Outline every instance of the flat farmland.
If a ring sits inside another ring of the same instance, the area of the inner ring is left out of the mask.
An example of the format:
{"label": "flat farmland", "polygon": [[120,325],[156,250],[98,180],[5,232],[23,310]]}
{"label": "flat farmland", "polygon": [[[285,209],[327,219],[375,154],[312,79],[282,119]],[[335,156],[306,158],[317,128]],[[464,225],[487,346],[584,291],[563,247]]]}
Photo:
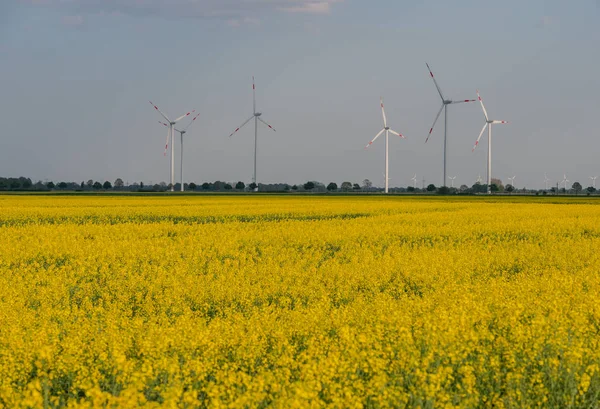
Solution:
{"label": "flat farmland", "polygon": [[482,198],[322,196],[179,196],[168,197],[86,196],[0,196],[0,407],[104,407],[261,408],[514,407],[598,407],[600,396],[600,201],[584,198]]}

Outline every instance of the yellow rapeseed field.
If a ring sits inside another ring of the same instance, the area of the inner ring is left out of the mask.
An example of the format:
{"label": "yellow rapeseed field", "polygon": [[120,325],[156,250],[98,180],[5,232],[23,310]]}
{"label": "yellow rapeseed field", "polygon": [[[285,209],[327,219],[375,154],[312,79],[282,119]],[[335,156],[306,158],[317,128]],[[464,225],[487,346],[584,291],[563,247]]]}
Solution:
{"label": "yellow rapeseed field", "polygon": [[428,408],[599,407],[600,398],[600,202],[588,199],[526,198],[270,197],[193,196],[163,197],[0,196],[0,408],[84,407],[275,408],[360,408],[415,407]]}

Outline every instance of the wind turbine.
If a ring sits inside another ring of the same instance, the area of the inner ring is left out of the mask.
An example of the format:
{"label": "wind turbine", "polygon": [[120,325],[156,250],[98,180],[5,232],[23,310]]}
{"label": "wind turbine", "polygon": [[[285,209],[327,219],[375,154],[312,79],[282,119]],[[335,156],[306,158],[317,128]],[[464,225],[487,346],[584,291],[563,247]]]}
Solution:
{"label": "wind turbine", "polygon": [[482,180],[481,176],[480,175],[479,173],[478,176],[478,177],[476,181],[477,183],[481,184]]}
{"label": "wind turbine", "polygon": [[443,186],[446,186],[447,172],[447,140],[448,120],[447,109],[448,105],[462,103],[471,102],[475,102],[475,100],[470,100],[466,99],[453,101],[454,100],[445,99],[437,82],[427,62],[426,65],[429,71],[430,75],[433,80],[442,101],[442,105],[435,118],[425,142],[427,143],[430,137],[443,109],[445,113],[444,146],[444,150],[443,173]]}
{"label": "wind turbine", "polygon": [[562,175],[564,176],[563,181],[560,182],[565,184],[564,185],[565,193],[567,190],[567,183],[570,182],[567,178],[566,174]]}
{"label": "wind turbine", "polygon": [[410,179],[413,181],[413,187],[416,191],[417,177],[416,172],[413,177],[413,178]]}
{"label": "wind turbine", "polygon": [[456,178],[456,176],[452,177],[448,176],[448,178],[452,181],[451,183],[451,187],[454,188],[454,181]]}
{"label": "wind turbine", "polygon": [[516,177],[517,176],[512,176],[514,177],[508,177],[507,179],[511,181],[510,185],[514,187],[512,188],[515,188],[514,181]]}
{"label": "wind turbine", "polygon": [[507,124],[507,121],[494,120],[490,120],[478,90],[477,91],[478,99],[481,105],[486,121],[476,141],[472,151],[474,151],[478,145],[479,141],[485,130],[488,126],[488,155],[487,162],[488,166],[487,173],[487,186],[488,194],[491,194],[491,177],[492,179],[491,170],[491,157],[492,135],[492,124]]}
{"label": "wind turbine", "polygon": [[[194,116],[190,123],[185,127],[181,130],[176,129],[178,128],[173,128],[176,132],[180,133],[180,142],[181,148],[180,155],[180,191],[182,192],[184,191],[183,172],[183,136],[187,131],[187,130],[194,122],[200,114],[199,112],[196,116]],[[167,127],[169,127],[169,125],[161,121],[159,121],[159,123]],[[165,149],[165,155],[166,153],[166,147]]]}
{"label": "wind turbine", "polygon": [[401,134],[391,129],[387,125],[387,119],[385,113],[383,101],[383,97],[380,97],[380,102],[382,113],[384,128],[366,145],[365,149],[369,148],[372,144],[381,134],[385,132],[386,141],[385,152],[385,193],[388,193],[389,181],[388,174],[389,176],[389,158],[388,154],[389,140],[389,132],[404,139],[406,138]]}
{"label": "wind turbine", "polygon": [[545,172],[544,174],[544,179],[545,185],[545,189],[548,190],[548,182],[551,180],[547,178],[547,174]]}
{"label": "wind turbine", "polygon": [[588,177],[592,180],[592,185],[595,190],[595,185],[597,177],[598,176],[592,176]]}
{"label": "wind turbine", "polygon": [[183,115],[172,121],[151,101],[149,101],[152,106],[160,113],[167,122],[169,129],[165,146],[165,151],[164,155],[166,156],[167,148],[168,150],[169,141],[171,141],[171,171],[170,175],[171,191],[174,191],[175,177],[175,169],[174,152],[173,133],[174,125],[182,119],[188,116],[196,110],[193,110]]}
{"label": "wind turbine", "polygon": [[233,136],[236,133],[244,126],[254,118],[255,132],[255,138],[254,161],[254,165],[253,182],[256,186],[253,191],[258,191],[257,172],[257,149],[258,127],[258,122],[260,121],[270,129],[275,130],[275,129],[261,118],[262,113],[256,111],[256,106],[255,83],[253,75],[252,79],[253,83],[252,85],[253,89],[253,115],[231,133],[229,137]]}

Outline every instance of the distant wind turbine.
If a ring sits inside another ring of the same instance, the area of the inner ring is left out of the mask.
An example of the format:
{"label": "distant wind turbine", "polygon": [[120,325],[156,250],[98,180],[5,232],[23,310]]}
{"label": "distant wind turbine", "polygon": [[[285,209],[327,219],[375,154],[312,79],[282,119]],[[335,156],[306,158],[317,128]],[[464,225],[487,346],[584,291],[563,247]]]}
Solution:
{"label": "distant wind turbine", "polygon": [[507,179],[511,181],[510,185],[514,187],[513,188],[515,187],[514,182],[514,181],[516,177],[517,176],[512,176],[514,177],[508,177]]}
{"label": "distant wind turbine", "polygon": [[454,188],[454,181],[456,178],[456,176],[452,177],[448,176],[448,177],[451,181],[451,187]]}
{"label": "distant wind turbine", "polygon": [[490,120],[478,90],[477,91],[477,95],[483,111],[485,118],[485,123],[476,141],[472,151],[474,151],[478,145],[479,141],[485,130],[488,126],[488,140],[487,177],[487,186],[488,194],[491,194],[491,180],[492,176],[491,172],[492,138],[492,124],[507,124],[507,121],[494,120]]}
{"label": "distant wind turbine", "polygon": [[592,180],[592,185],[595,190],[595,185],[597,177],[598,176],[592,176],[588,177]]}
{"label": "distant wind turbine", "polygon": [[257,146],[258,124],[259,120],[270,129],[274,131],[276,130],[261,118],[262,113],[256,111],[256,103],[255,84],[254,77],[252,77],[253,85],[253,115],[231,133],[229,137],[233,136],[237,132],[244,126],[254,118],[255,130],[255,138],[254,161],[254,165],[253,182],[256,186],[254,191],[258,191],[257,170]]}
{"label": "distant wind turbine", "polygon": [[443,186],[446,186],[447,172],[447,140],[448,120],[447,109],[448,105],[454,104],[471,102],[475,102],[475,100],[470,100],[468,99],[455,101],[447,99],[444,97],[438,84],[428,64],[426,63],[428,69],[431,77],[442,100],[442,105],[435,118],[425,142],[427,143],[439,118],[443,109],[445,113],[444,145],[443,178]]}
{"label": "distant wind turbine", "polygon": [[[184,191],[183,170],[183,157],[184,157],[183,153],[184,149],[183,140],[183,136],[187,131],[187,130],[194,122],[200,114],[199,112],[191,121],[188,125],[181,130],[176,129],[178,128],[173,128],[176,132],[180,133],[180,147],[181,145],[180,154],[180,191],[182,192]],[[159,123],[169,128],[169,125],[159,120]],[[166,154],[166,148],[165,151]]]}
{"label": "distant wind turbine", "polygon": [[387,120],[384,109],[383,98],[380,98],[380,102],[382,113],[384,128],[366,145],[365,149],[369,148],[372,144],[379,136],[385,132],[386,141],[385,152],[385,193],[388,193],[389,187],[389,157],[388,153],[389,143],[389,132],[404,139],[406,138],[401,134],[391,129],[387,124]]}
{"label": "distant wind turbine", "polygon": [[413,188],[416,189],[417,179],[417,174],[415,173],[412,179],[411,177],[412,182],[413,180]]}
{"label": "distant wind turbine", "polygon": [[563,181],[560,182],[564,184],[564,188],[566,192],[567,190],[567,183],[570,182],[567,178],[566,174],[564,174]]}
{"label": "distant wind turbine", "polygon": [[480,173],[477,178],[477,183],[481,184],[482,180]]}
{"label": "distant wind turbine", "polygon": [[548,190],[548,184],[550,180],[551,179],[547,178],[547,174],[545,172],[544,174],[545,190]]}
{"label": "distant wind turbine", "polygon": [[173,134],[174,125],[182,119],[188,116],[196,110],[193,110],[183,115],[172,121],[151,101],[149,101],[152,106],[161,114],[168,124],[167,126],[169,129],[165,146],[165,157],[169,144],[169,140],[171,143],[171,161],[170,165],[171,169],[170,177],[171,191],[174,191],[175,177],[175,171],[174,146],[174,132]]}

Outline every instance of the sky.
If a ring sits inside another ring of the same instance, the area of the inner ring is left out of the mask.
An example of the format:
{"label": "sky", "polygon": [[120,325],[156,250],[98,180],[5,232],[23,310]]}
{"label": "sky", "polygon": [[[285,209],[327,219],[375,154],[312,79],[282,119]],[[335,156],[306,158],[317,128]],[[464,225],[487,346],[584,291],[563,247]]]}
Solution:
{"label": "sky", "polygon": [[[171,118],[193,109],[200,114],[184,138],[184,181],[252,181],[254,142],[252,122],[229,139],[229,134],[252,114],[252,76],[256,77],[257,108],[277,132],[258,126],[258,182],[304,183],[309,180],[359,183],[368,178],[376,186],[383,186],[385,140],[382,136],[367,150],[365,146],[383,126],[378,99],[383,96],[389,125],[406,136],[406,140],[390,135],[390,186],[408,186],[415,173],[420,183],[442,185],[444,123],[442,114],[428,143],[424,143],[441,101],[424,63],[430,65],[446,99],[474,99],[478,88],[491,118],[511,122],[493,127],[492,175],[506,182],[514,175],[516,187],[543,188],[545,172],[553,185],[566,178],[590,186],[589,176],[600,175],[600,134],[597,123],[600,89],[600,0],[502,0],[421,0],[3,0],[0,5],[0,177],[26,176],[36,180],[70,181],[97,180],[155,183],[169,180],[170,162],[163,152],[167,133],[149,99]],[[471,149],[485,121],[478,103],[450,105],[448,119],[448,176],[456,176],[455,185],[472,185],[480,174],[485,179],[488,142],[485,134],[474,153]],[[179,135],[175,135],[176,169],[179,169]]]}

